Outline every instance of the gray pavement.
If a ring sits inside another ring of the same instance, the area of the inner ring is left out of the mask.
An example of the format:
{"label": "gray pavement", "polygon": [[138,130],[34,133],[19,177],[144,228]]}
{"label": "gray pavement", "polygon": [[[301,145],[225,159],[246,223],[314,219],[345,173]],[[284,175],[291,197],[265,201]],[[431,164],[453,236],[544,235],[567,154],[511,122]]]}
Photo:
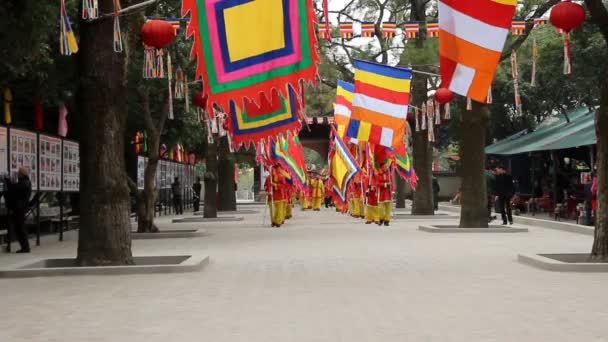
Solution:
{"label": "gray pavement", "polygon": [[[439,341],[608,341],[608,274],[562,273],[547,272],[516,263],[518,253],[544,253],[587,252],[591,245],[591,236],[531,227],[529,233],[509,234],[432,234],[417,230],[418,225],[431,222],[423,220],[395,220],[390,228],[379,228],[328,210],[317,213],[295,210],[295,218],[279,229],[263,228],[261,214],[247,215],[242,222],[195,223],[170,224],[172,217],[159,219],[161,229],[205,228],[210,235],[189,239],[142,240],[132,241],[135,255],[208,253],[212,262],[201,271],[193,273],[107,276],[79,276],[19,279],[0,279],[0,342],[37,341],[143,341],[280,342]],[[64,243],[47,243],[28,256],[0,254],[2,266],[21,262],[26,258],[76,256],[76,232],[69,232]]]}

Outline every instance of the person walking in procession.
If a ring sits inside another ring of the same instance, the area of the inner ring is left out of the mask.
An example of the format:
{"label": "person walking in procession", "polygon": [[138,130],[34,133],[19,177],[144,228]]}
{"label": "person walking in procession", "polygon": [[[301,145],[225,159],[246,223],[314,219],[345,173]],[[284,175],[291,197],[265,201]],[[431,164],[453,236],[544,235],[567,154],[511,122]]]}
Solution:
{"label": "person walking in procession", "polygon": [[264,186],[267,193],[270,197],[268,201],[271,214],[271,226],[279,228],[284,223],[285,217],[286,191],[283,190],[287,183],[280,169],[280,164],[275,164],[272,169],[270,175],[266,178]]}
{"label": "person walking in procession", "polygon": [[392,184],[390,174],[390,160],[383,165],[377,172],[377,180],[379,191],[379,205],[378,209],[379,221],[379,225],[389,226],[391,217],[392,205]]}
{"label": "person walking in procession", "polygon": [[201,181],[200,177],[197,177],[195,182],[192,187],[192,189],[194,193],[194,204],[193,202],[194,208],[194,212],[198,212],[200,209],[200,199],[202,187]]}
{"label": "person walking in procession", "polygon": [[325,196],[324,190],[324,183],[321,177],[317,173],[311,182],[312,190],[312,207],[313,211],[320,211],[323,200]]}
{"label": "person walking in procession", "polygon": [[21,248],[17,253],[30,253],[30,248],[27,231],[25,227],[25,218],[28,207],[32,189],[28,169],[20,167],[18,171],[18,178],[16,182],[12,182],[8,177],[5,181],[7,185],[6,202],[9,213],[9,216]]}
{"label": "person walking in procession", "polygon": [[172,196],[173,198],[173,202],[175,214],[179,215],[183,214],[182,193],[181,184],[178,177],[174,177],[174,181],[171,185]]}
{"label": "person walking in procession", "polygon": [[495,186],[495,190],[498,197],[498,204],[503,222],[503,225],[509,224],[513,224],[513,220],[511,206],[511,199],[514,194],[514,190],[513,179],[511,175],[507,172],[503,166],[496,167]]}

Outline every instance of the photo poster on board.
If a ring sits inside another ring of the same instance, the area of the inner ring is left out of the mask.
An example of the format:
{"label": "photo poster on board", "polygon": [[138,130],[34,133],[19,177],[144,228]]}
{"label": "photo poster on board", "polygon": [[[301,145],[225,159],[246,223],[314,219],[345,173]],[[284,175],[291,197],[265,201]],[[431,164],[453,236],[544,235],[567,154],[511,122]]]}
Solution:
{"label": "photo poster on board", "polygon": [[79,144],[76,142],[65,140],[63,142],[63,191],[68,192],[78,192],[80,188],[80,169]]}
{"label": "photo poster on board", "polygon": [[61,191],[61,159],[62,152],[61,149],[61,139],[54,137],[40,134],[39,139],[39,143],[38,164],[40,168],[39,181],[39,189],[42,191]]}
{"label": "photo poster on board", "polygon": [[137,186],[138,190],[142,190],[144,189],[144,185],[145,169],[147,165],[147,158],[142,156],[138,156],[137,165]]}
{"label": "photo poster on board", "polygon": [[10,136],[10,175],[13,180],[17,180],[18,169],[22,166],[28,169],[32,190],[36,191],[38,189],[37,158],[38,147],[36,133],[17,129],[10,129]]}

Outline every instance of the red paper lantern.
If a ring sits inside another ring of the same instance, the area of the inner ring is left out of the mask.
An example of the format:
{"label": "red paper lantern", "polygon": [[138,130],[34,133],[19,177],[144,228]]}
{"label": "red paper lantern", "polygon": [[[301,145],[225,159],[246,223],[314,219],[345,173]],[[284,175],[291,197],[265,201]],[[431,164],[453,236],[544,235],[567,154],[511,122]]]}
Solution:
{"label": "red paper lantern", "polygon": [[207,107],[208,97],[207,95],[202,92],[204,91],[200,91],[196,93],[193,98],[193,104],[198,107],[203,108],[203,109]]}
{"label": "red paper lantern", "polygon": [[434,97],[436,101],[440,104],[444,104],[449,102],[453,100],[454,96],[454,95],[449,89],[445,88],[439,88],[435,93]]}
{"label": "red paper lantern", "polygon": [[168,45],[175,37],[175,31],[173,27],[169,22],[162,20],[149,20],[142,26],[141,33],[141,39],[145,45],[153,47],[157,49],[161,49]]}
{"label": "red paper lantern", "polygon": [[552,25],[566,32],[570,32],[571,30],[576,28],[581,25],[584,21],[586,16],[585,9],[580,5],[576,3],[566,0],[552,7],[549,19]]}

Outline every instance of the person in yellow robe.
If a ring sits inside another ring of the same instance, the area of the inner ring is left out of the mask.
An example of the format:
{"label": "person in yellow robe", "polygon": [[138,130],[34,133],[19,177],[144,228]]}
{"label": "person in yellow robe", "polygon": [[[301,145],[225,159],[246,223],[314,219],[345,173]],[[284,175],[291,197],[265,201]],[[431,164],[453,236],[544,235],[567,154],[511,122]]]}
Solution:
{"label": "person in yellow robe", "polygon": [[312,201],[312,209],[315,211],[320,211],[321,207],[325,194],[325,188],[324,183],[322,179],[319,175],[315,175],[311,181]]}

